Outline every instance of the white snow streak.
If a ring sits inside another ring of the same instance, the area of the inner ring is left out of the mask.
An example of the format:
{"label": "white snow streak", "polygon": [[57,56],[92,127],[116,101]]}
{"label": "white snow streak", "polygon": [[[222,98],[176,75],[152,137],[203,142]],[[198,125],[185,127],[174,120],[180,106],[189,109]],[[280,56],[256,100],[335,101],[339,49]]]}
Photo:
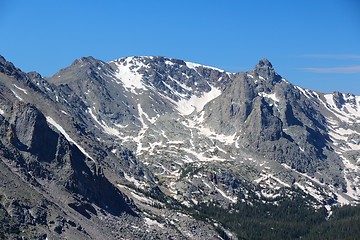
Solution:
{"label": "white snow streak", "polygon": [[310,195],[316,199],[319,203],[322,203],[324,200],[324,198],[319,191],[312,186],[308,184],[304,185],[306,186],[299,184],[301,183],[296,182],[294,185],[298,186],[302,191]]}
{"label": "white snow streak", "polygon": [[295,86],[295,88],[302,92],[304,96],[310,99],[311,99],[311,95],[306,91],[308,91],[306,88],[306,90],[298,86]]}
{"label": "white snow streak", "polygon": [[237,197],[233,197],[229,196],[223,191],[215,186],[215,189],[225,198],[226,198],[232,202],[235,203],[237,202]]}
{"label": "white snow streak", "polygon": [[247,74],[247,76],[253,79],[254,79],[254,76],[249,74]]}
{"label": "white snow streak", "polygon": [[17,94],[14,90],[11,90],[15,96],[17,98],[21,101],[23,101],[23,99],[18,95]]}
{"label": "white snow streak", "polygon": [[97,119],[96,115],[93,113],[91,108],[88,108],[87,112],[89,113],[96,123],[100,125],[104,130],[107,134],[119,137],[120,133],[117,129],[110,127],[103,121],[101,122]]}
{"label": "white snow streak", "polygon": [[195,70],[196,72],[196,68],[201,67],[210,69],[222,72],[226,72],[224,70],[217,68],[213,67],[200,64],[191,62],[185,62],[187,67]]}
{"label": "white snow streak", "polygon": [[143,203],[150,205],[154,203],[155,202],[150,199],[139,195],[133,192],[130,192],[133,198],[134,198]]}
{"label": "white snow streak", "polygon": [[164,224],[162,224],[155,220],[153,220],[149,218],[145,217],[144,220],[145,224],[150,227],[155,226],[157,226],[161,228],[164,228]]}
{"label": "white snow streak", "polygon": [[80,145],[72,139],[62,127],[54,120],[51,117],[47,116],[46,119],[48,123],[52,125],[71,143],[77,146],[80,151],[87,157],[93,161],[95,162],[95,161]]}
{"label": "white snow streak", "polygon": [[133,177],[128,175],[125,173],[124,172],[124,176],[127,181],[132,182],[135,186],[139,188],[144,188],[142,187],[143,183],[142,185],[138,180]]}
{"label": "white snow streak", "polygon": [[297,173],[297,174],[301,175],[310,180],[314,182],[319,185],[324,186],[325,184],[320,182],[319,180],[304,173],[302,173],[294,169],[293,169],[289,166],[283,163],[284,164],[280,164],[287,169],[292,170],[292,171]]}
{"label": "white snow streak", "polygon": [[13,86],[14,86],[18,89],[22,91],[24,94],[28,94],[26,90],[17,86],[18,85],[13,84]]}
{"label": "white snow streak", "polygon": [[147,148],[143,148],[142,143],[142,139],[143,139],[145,134],[148,129],[149,128],[144,119],[144,118],[153,124],[156,120],[156,118],[149,118],[149,117],[143,110],[140,104],[137,105],[139,116],[139,121],[140,121],[142,125],[142,129],[139,131],[138,136],[133,139],[137,144],[137,149],[136,153],[139,154],[141,151],[146,150],[147,150]]}
{"label": "white snow streak", "polygon": [[215,156],[207,157],[205,153],[199,153],[192,150],[191,149],[183,148],[182,150],[187,153],[194,156],[194,157],[198,159],[198,161],[202,162],[217,161],[224,162],[228,160],[226,159],[220,158]]}

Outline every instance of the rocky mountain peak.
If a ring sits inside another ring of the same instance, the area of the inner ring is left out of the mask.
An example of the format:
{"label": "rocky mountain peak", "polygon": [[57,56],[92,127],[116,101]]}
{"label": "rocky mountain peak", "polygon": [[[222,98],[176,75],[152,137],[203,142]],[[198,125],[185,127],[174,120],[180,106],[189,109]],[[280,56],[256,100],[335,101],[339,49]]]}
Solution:
{"label": "rocky mountain peak", "polygon": [[30,72],[28,72],[27,75],[32,79],[38,79],[38,80],[42,79],[41,73],[40,75],[38,72],[34,71]]}
{"label": "rocky mountain peak", "polygon": [[259,62],[255,67],[254,71],[260,75],[258,76],[261,76],[265,78],[269,77],[274,75],[275,72],[273,67],[269,60],[265,58],[264,58],[259,61]]}
{"label": "rocky mountain peak", "polygon": [[7,61],[4,57],[0,55],[0,72],[7,74],[12,74],[15,70],[16,72],[16,67],[10,62]]}
{"label": "rocky mountain peak", "polygon": [[80,59],[76,59],[72,64],[72,66],[76,66],[80,64],[81,65],[87,64],[91,63],[89,64],[93,64],[99,61],[97,60],[91,56],[87,56],[89,57],[81,57]]}
{"label": "rocky mountain peak", "polygon": [[100,70],[100,68],[106,64],[106,63],[91,56],[87,56],[89,57],[82,57],[78,59],[75,60],[70,66],[60,70],[60,72],[69,71],[81,71],[96,70]]}
{"label": "rocky mountain peak", "polygon": [[86,82],[93,81],[101,83],[104,81],[99,75],[103,75],[108,74],[112,71],[111,67],[106,63],[91,56],[87,57],[83,57],[75,60],[71,65],[67,67],[62,69],[51,77],[46,79],[49,81],[57,85],[62,84],[71,84],[75,81],[81,81]]}
{"label": "rocky mountain peak", "polygon": [[272,64],[271,63],[268,59],[264,58],[259,61],[259,62],[251,72],[252,72],[257,76],[266,80],[269,82],[273,83],[278,82],[282,79],[281,78],[275,71]]}
{"label": "rocky mountain peak", "polygon": [[0,64],[2,65],[6,63],[6,59],[1,55],[0,56]]}
{"label": "rocky mountain peak", "polygon": [[262,58],[256,66],[258,68],[268,67],[271,68],[273,67],[271,63],[267,58],[263,58],[263,60]]}

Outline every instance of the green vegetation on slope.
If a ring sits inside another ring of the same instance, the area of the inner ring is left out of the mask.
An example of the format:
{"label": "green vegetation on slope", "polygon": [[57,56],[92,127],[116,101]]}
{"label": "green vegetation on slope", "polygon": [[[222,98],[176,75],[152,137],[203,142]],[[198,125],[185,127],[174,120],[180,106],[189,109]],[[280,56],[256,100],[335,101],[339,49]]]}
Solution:
{"label": "green vegetation on slope", "polygon": [[[321,239],[360,239],[360,207],[348,206],[333,208],[333,216],[326,221],[327,211],[323,208],[316,210],[308,205],[308,200],[299,195],[292,198],[284,199],[277,201],[276,204],[271,204],[260,201],[251,204],[242,202],[232,206],[228,209],[224,209],[212,204],[201,204],[192,209],[192,214],[199,219],[204,220],[209,219],[213,219],[219,222],[226,228],[235,233],[239,239],[252,239],[256,240],[265,239],[306,239],[310,240]],[[219,233],[224,236],[220,229]]]}

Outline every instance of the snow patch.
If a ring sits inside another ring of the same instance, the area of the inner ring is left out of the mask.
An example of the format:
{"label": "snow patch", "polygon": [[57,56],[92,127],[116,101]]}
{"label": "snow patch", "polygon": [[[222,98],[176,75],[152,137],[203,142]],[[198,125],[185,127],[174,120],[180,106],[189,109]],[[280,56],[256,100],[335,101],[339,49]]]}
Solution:
{"label": "snow patch", "polygon": [[12,92],[15,96],[15,97],[21,101],[23,101],[23,99],[18,95],[17,94],[15,91],[11,90]]}
{"label": "snow patch", "polygon": [[297,174],[301,175],[310,180],[313,182],[314,182],[319,185],[324,186],[325,184],[320,182],[319,180],[304,173],[302,173],[296,170],[291,168],[291,167],[286,164],[282,163],[284,164],[280,164],[287,169],[292,170],[292,171],[297,173]]}
{"label": "snow patch", "polygon": [[327,219],[329,219],[333,213],[332,210],[331,205],[325,205],[325,209],[327,210],[328,214]]}
{"label": "snow patch", "polygon": [[166,64],[171,66],[176,65],[174,63],[168,60],[166,60],[165,63]]}
{"label": "snow patch", "polygon": [[333,94],[325,94],[324,96],[328,105],[332,108],[337,108],[336,104],[335,103],[333,98]]}
{"label": "snow patch", "polygon": [[147,217],[145,217],[144,220],[145,224],[150,227],[155,226],[157,226],[161,228],[164,228],[164,224],[162,224],[155,220],[153,220]]}
{"label": "snow patch", "polygon": [[232,197],[228,195],[223,191],[217,187],[215,185],[215,189],[225,198],[229,200],[233,203],[237,203],[237,197]]}
{"label": "snow patch", "polygon": [[142,125],[142,129],[139,131],[138,136],[133,139],[137,144],[137,148],[136,153],[139,154],[140,154],[141,151],[146,150],[147,150],[147,148],[143,148],[142,144],[142,140],[144,137],[145,133],[148,129],[149,128],[147,124],[145,122],[144,117],[145,115],[145,119],[149,121],[150,123],[154,123],[156,121],[156,117],[155,119],[150,119],[148,115],[144,112],[140,104],[137,105],[139,116],[139,118],[138,118]]}
{"label": "snow patch", "polygon": [[61,111],[62,113],[66,115],[70,115],[68,113],[62,110]]}
{"label": "snow patch", "polygon": [[217,68],[213,67],[200,64],[191,62],[185,62],[187,67],[195,70],[196,72],[196,68],[201,67],[210,69],[222,72],[226,72],[224,70]]}
{"label": "snow patch", "polygon": [[202,126],[198,128],[201,135],[203,135],[215,140],[218,141],[225,143],[227,145],[232,145],[234,142],[235,144],[235,139],[236,133],[235,133],[232,135],[228,135],[218,134],[210,129],[203,126]]}
{"label": "snow patch", "polygon": [[263,92],[259,92],[258,94],[259,96],[273,100],[276,105],[279,101],[279,99],[277,98],[275,93],[269,94]]}
{"label": "snow patch", "polygon": [[124,172],[124,176],[126,180],[132,183],[138,188],[143,188],[143,184],[142,184],[136,179],[132,176],[130,176],[125,173]]}
{"label": "snow patch", "polygon": [[[151,118],[146,114],[148,113],[144,112],[140,104],[137,105],[138,109],[139,115],[140,116],[144,115],[147,121],[148,121],[152,124],[154,124],[155,123],[157,119],[156,117]],[[143,125],[145,125],[143,122],[142,120]]]}
{"label": "snow patch", "polygon": [[211,190],[213,190],[213,188],[207,183],[202,179],[203,184],[209,188]]}
{"label": "snow patch", "polygon": [[360,194],[359,189],[353,186],[358,186],[359,179],[357,176],[354,180],[351,176],[351,173],[356,173],[359,171],[359,167],[356,165],[352,163],[340,153],[339,152],[335,152],[338,153],[342,160],[345,167],[344,172],[344,178],[346,182],[346,188],[347,190],[346,195],[357,201],[360,199]]}
{"label": "snow patch", "polygon": [[155,202],[150,199],[139,195],[133,192],[130,192],[133,198],[134,198],[141,202],[146,204],[151,205]]}
{"label": "snow patch", "polygon": [[[329,135],[335,146],[341,146],[339,154],[341,154],[346,151],[351,150],[360,150],[360,145],[356,142],[349,141],[349,136],[353,134],[359,134],[360,136],[360,133],[351,129],[339,128],[335,128],[338,126],[334,124],[333,123],[333,127],[330,127]],[[328,122],[331,123],[331,119],[327,119]]]}
{"label": "snow patch", "polygon": [[254,76],[249,74],[247,74],[247,76],[253,79],[254,79]]}
{"label": "snow patch", "polygon": [[118,130],[109,126],[103,121],[100,122],[97,118],[95,114],[93,113],[91,108],[87,108],[89,109],[87,111],[97,124],[99,124],[104,130],[107,134],[119,137],[120,133]]}
{"label": "snow patch", "polygon": [[284,186],[285,187],[290,188],[292,187],[288,184],[284,182],[278,178],[269,173],[267,174],[261,173],[262,176],[258,179],[254,180],[254,182],[258,184],[262,183],[266,183],[266,185],[272,188],[273,188],[274,184],[271,183],[270,179],[272,179],[276,181],[278,183]]}
{"label": "snow patch", "polygon": [[337,201],[341,206],[345,205],[349,205],[351,202],[345,198],[341,195],[337,193],[335,193],[337,197]]}
{"label": "snow patch", "polygon": [[234,135],[229,135],[219,134],[209,128],[204,126],[202,123],[204,119],[204,112],[202,112],[193,120],[188,119],[187,121],[183,121],[182,124],[189,129],[196,129],[200,135],[206,136],[207,137],[215,141],[224,143],[226,145],[231,145],[235,143],[236,146],[236,140],[240,137],[236,138],[236,133],[232,134]]}
{"label": "snow patch", "polygon": [[355,96],[355,99],[357,111],[360,111],[360,96]]}
{"label": "snow patch", "polygon": [[339,119],[342,121],[347,122],[351,122],[355,121],[359,123],[360,123],[360,110],[358,109],[354,109],[355,106],[351,106],[348,102],[340,109],[337,107],[333,98],[333,94],[325,94],[324,97],[326,101],[327,102],[323,102],[320,98],[321,103],[333,114]]}
{"label": "snow patch", "polygon": [[13,84],[13,86],[14,86],[25,94],[28,94],[26,90],[17,86],[18,85]]}
{"label": "snow patch", "polygon": [[304,192],[310,195],[314,198],[320,203],[322,203],[324,200],[324,198],[319,191],[312,186],[307,184],[305,185],[303,185],[297,182],[296,181],[294,185],[295,185],[301,189]]}
{"label": "snow patch", "polygon": [[0,114],[3,115],[4,115],[4,110],[0,109]]}
{"label": "snow patch", "polygon": [[209,157],[205,156],[205,153],[199,153],[192,150],[191,149],[183,148],[182,150],[187,153],[194,156],[194,157],[199,160],[197,161],[204,162],[214,161],[218,161],[223,162],[228,160],[226,159],[224,159],[214,156]]}
{"label": "snow patch", "polygon": [[198,112],[202,111],[202,110],[206,104],[221,95],[221,90],[211,86],[211,90],[208,92],[203,93],[202,97],[198,97],[194,95],[192,95],[190,99],[182,99],[179,101],[174,103],[177,105],[177,110],[183,115],[189,115],[194,111]]}
{"label": "snow patch", "polygon": [[142,81],[142,74],[138,73],[138,70],[143,67],[147,67],[141,62],[136,61],[136,65],[132,62],[135,61],[133,57],[128,57],[130,58],[126,58],[124,63],[122,65],[119,61],[114,61],[117,67],[117,69],[115,73],[115,77],[120,81],[115,81],[119,84],[123,84],[124,88],[130,91],[135,94],[138,94],[137,90],[139,90],[146,91],[147,89],[143,82]]}
{"label": "snow patch", "polygon": [[61,125],[60,125],[54,120],[51,117],[47,116],[46,117],[47,122],[55,127],[69,142],[73,144],[88,158],[95,162],[95,161],[80,145],[70,137]]}
{"label": "snow patch", "polygon": [[298,86],[295,86],[295,88],[299,90],[305,97],[311,99],[312,98],[310,94],[306,91],[307,89],[306,90]]}
{"label": "snow patch", "polygon": [[[187,85],[181,82],[170,76],[168,76],[170,80],[171,79],[173,81],[182,88],[188,91],[192,91],[192,88],[187,86]],[[173,92],[177,92],[175,91],[170,87],[167,85],[166,86],[172,90]],[[181,96],[180,92],[179,94],[178,92],[177,94]]]}

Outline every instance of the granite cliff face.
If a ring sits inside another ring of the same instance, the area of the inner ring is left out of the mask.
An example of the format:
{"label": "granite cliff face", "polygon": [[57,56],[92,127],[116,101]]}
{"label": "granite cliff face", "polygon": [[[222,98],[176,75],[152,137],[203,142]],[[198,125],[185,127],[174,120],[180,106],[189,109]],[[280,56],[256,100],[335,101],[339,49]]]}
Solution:
{"label": "granite cliff face", "polygon": [[[164,57],[130,57],[118,59],[108,63],[89,57],[79,59],[47,80],[35,72],[25,73],[0,57],[0,148],[2,189],[0,210],[0,217],[9,224],[1,226],[6,236],[15,236],[17,232],[25,232],[29,238],[66,237],[82,239],[117,238],[184,238],[199,239],[220,238],[221,234],[236,237],[216,220],[203,221],[191,214],[192,210],[204,205],[230,209],[241,204],[253,205],[259,204],[280,205],[283,200],[304,196],[306,205],[316,209],[326,209],[329,216],[334,205],[358,204],[360,195],[358,174],[360,159],[360,97],[341,93],[325,94],[295,86],[275,72],[271,63],[266,59],[261,59],[252,71],[233,73],[202,65]],[[14,192],[8,185],[18,189]]]}

